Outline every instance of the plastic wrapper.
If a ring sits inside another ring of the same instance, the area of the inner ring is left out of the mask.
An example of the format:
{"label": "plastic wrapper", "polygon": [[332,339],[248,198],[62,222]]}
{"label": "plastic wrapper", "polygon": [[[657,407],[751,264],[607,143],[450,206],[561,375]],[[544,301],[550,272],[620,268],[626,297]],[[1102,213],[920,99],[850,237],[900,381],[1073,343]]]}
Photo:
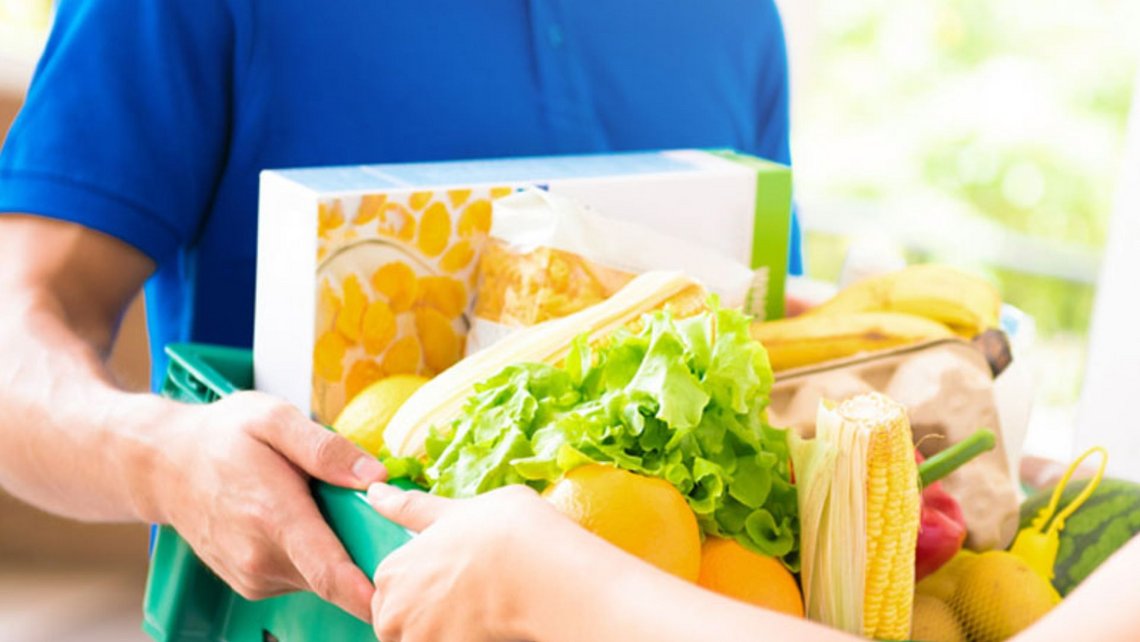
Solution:
{"label": "plastic wrapper", "polygon": [[741,307],[751,312],[754,305],[763,305],[762,283],[751,270],[701,245],[664,235],[640,225],[602,215],[572,199],[533,188],[495,202],[491,238],[480,260],[472,327],[466,344],[468,354],[497,342],[515,330],[569,315],[606,299],[640,273],[657,269],[679,270],[698,280],[711,292],[717,294],[726,307]]}

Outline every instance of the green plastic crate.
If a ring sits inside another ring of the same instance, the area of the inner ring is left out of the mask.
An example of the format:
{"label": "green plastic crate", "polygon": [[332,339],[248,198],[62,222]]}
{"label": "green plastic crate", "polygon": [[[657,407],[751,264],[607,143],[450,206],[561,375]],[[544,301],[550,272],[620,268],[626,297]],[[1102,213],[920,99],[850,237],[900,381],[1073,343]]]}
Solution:
{"label": "green plastic crate", "polygon": [[[199,641],[250,642],[333,640],[349,642],[377,640],[369,626],[308,591],[257,601],[244,600],[211,572],[172,528],[165,526],[157,529],[145,595],[143,630],[153,638],[163,642]],[[252,385],[252,354],[247,350],[179,343],[165,348],[171,360],[161,393],[168,398],[190,403],[209,403]],[[317,505],[355,563],[370,577],[382,558],[410,539],[408,531],[378,515],[367,502],[363,493],[318,482],[312,486]],[[412,487],[407,482],[395,481],[396,486]]]}
{"label": "green plastic crate", "polygon": [[[369,626],[312,593],[300,592],[259,601],[244,600],[211,572],[171,527],[159,527],[154,543],[144,602],[144,631],[160,642],[203,641],[216,642],[296,642],[322,640],[377,642]],[[171,361],[161,390],[162,396],[189,403],[210,403],[235,392],[252,387],[252,353],[247,350],[196,344],[173,344],[165,349]],[[318,482],[312,486],[317,505],[355,563],[370,577],[381,560],[412,537],[406,529],[381,517],[370,507],[363,493]],[[392,480],[394,486],[416,488],[406,480]]]}

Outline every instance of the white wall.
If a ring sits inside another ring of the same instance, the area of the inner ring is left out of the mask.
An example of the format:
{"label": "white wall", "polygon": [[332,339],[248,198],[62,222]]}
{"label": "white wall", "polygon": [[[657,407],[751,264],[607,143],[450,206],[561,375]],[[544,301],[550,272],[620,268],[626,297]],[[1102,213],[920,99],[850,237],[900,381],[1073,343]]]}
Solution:
{"label": "white wall", "polygon": [[[1101,269],[1090,337],[1090,347],[1084,386],[1078,418],[1077,443],[1078,451],[1093,445],[1104,445],[1110,452],[1110,475],[1140,482],[1140,387],[1140,99],[1134,101],[1130,122],[1126,155],[1122,166],[1116,206],[1109,230],[1109,236]],[[1140,73],[1134,88],[1140,94]]]}

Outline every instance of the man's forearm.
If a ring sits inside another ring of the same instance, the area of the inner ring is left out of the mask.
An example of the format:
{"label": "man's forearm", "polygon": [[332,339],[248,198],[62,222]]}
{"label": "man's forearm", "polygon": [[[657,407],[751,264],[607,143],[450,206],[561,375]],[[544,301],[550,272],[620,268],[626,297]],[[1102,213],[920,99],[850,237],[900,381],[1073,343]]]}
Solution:
{"label": "man's forearm", "polygon": [[156,436],[146,429],[160,424],[162,416],[179,406],[151,395],[127,393],[116,386],[96,342],[80,336],[83,331],[67,319],[62,307],[47,299],[20,299],[17,295],[0,304],[0,390],[0,483],[10,493],[43,509],[70,517],[88,520],[113,521],[161,518],[143,490],[151,468],[162,464],[154,458]]}
{"label": "man's forearm", "polygon": [[121,314],[155,268],[153,261],[128,243],[79,225],[24,215],[0,215],[0,484],[24,500],[61,515],[90,520],[142,520],[173,525],[207,566],[245,598],[258,599],[298,589],[310,590],[365,619],[372,587],[323,521],[308,488],[308,475],[333,484],[362,488],[383,477],[383,468],[373,457],[312,422],[294,407],[267,395],[244,392],[211,405],[186,405],[145,394],[129,394],[117,386],[105,364]]}

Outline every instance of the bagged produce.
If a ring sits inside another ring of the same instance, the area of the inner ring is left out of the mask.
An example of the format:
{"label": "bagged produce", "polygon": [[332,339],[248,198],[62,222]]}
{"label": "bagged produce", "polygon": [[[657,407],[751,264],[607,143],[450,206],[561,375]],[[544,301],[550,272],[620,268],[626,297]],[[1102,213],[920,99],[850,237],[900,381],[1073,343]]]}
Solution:
{"label": "bagged produce", "polygon": [[804,437],[814,435],[816,410],[821,399],[840,400],[871,391],[881,391],[907,408],[916,443],[923,454],[929,457],[967,438],[979,427],[988,427],[997,435],[995,448],[971,461],[941,481],[942,488],[960,505],[968,528],[966,546],[979,550],[1005,548],[1016,534],[1019,502],[1015,471],[1009,465],[994,393],[994,379],[984,355],[970,343],[957,339],[946,339],[837,361],[778,374],[769,411],[773,424],[793,428]]}
{"label": "bagged produce", "polygon": [[1004,642],[1030,626],[1060,602],[1061,598],[1047,580],[1039,575],[1021,558],[1007,551],[995,550],[979,554],[961,569],[956,588],[949,602],[968,638],[977,642]]}
{"label": "bagged produce", "polygon": [[492,344],[517,329],[560,318],[605,300],[628,283],[635,275],[655,269],[680,270],[720,296],[723,305],[763,316],[764,284],[752,271],[712,250],[691,241],[677,239],[635,223],[601,215],[575,199],[531,187],[495,203],[491,239],[480,262],[472,326],[467,345],[468,355]]}

